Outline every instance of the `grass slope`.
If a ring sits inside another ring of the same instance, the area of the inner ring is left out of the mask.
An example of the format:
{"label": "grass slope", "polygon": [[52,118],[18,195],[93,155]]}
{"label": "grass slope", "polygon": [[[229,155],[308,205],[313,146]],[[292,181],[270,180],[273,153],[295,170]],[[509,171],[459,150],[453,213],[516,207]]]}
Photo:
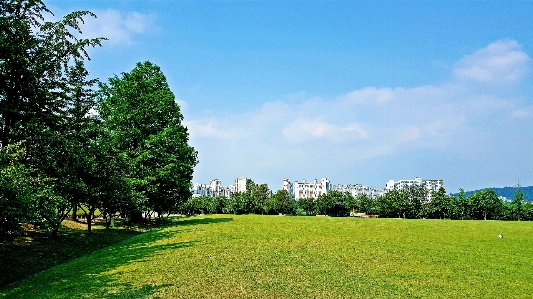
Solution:
{"label": "grass slope", "polygon": [[[218,215],[177,220],[176,225],[151,231],[53,268],[11,285],[0,292],[5,298],[392,298],[396,297],[429,298],[529,298],[533,292],[533,259],[531,252],[533,241],[533,222],[523,222],[375,219],[331,218],[327,217],[299,217]],[[497,239],[500,232],[506,237]]]}
{"label": "grass slope", "polygon": [[120,229],[104,230],[102,225],[96,225],[92,235],[87,234],[86,225],[71,221],[64,221],[56,240],[50,238],[50,233],[36,230],[27,230],[25,236],[20,238],[13,242],[0,243],[0,288],[4,287],[8,284],[67,261],[74,258],[91,253],[102,248],[106,247],[130,237],[140,234],[140,232],[129,229]]}

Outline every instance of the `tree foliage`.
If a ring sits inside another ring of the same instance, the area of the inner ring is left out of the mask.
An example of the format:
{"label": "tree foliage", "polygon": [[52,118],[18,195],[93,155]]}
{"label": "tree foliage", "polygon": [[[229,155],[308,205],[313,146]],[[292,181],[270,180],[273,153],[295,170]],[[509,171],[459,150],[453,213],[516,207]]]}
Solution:
{"label": "tree foliage", "polygon": [[344,193],[335,190],[325,194],[321,194],[316,201],[316,213],[319,214],[333,216],[349,216],[351,209],[356,207],[356,202],[350,194],[346,192]]}
{"label": "tree foliage", "polygon": [[86,211],[89,232],[96,209],[108,215],[155,211],[161,213],[176,210],[179,204],[189,198],[193,167],[197,164],[197,153],[188,143],[187,129],[181,124],[183,117],[160,68],[148,62],[139,63],[133,71],[113,78],[96,90],[97,79],[90,79],[84,62],[89,60],[87,48],[101,45],[103,38],[84,39],[80,29],[85,17],[97,17],[89,11],[78,11],[70,13],[56,22],[45,21],[45,14],[52,14],[41,0],[8,0],[0,2],[0,171],[3,175],[0,179],[0,238],[16,234],[21,223],[28,222],[37,223],[56,234],[61,223],[69,213],[75,214],[79,207]]}
{"label": "tree foliage", "polygon": [[190,191],[193,169],[197,162],[197,152],[188,143],[188,135],[187,128],[182,125],[183,117],[165,78],[159,67],[149,62],[138,63],[132,71],[109,79],[108,84],[101,84],[101,92],[98,112],[103,121],[103,126],[107,136],[105,142],[111,147],[117,149],[118,155],[126,158],[129,165],[128,177],[133,187],[139,195],[140,201],[132,207],[131,216],[146,210],[151,210],[160,213],[176,210],[180,202],[185,202],[191,195]]}
{"label": "tree foliage", "polygon": [[269,209],[272,213],[277,214],[295,214],[296,210],[296,204],[289,194],[286,190],[278,190],[271,198],[269,205]]}

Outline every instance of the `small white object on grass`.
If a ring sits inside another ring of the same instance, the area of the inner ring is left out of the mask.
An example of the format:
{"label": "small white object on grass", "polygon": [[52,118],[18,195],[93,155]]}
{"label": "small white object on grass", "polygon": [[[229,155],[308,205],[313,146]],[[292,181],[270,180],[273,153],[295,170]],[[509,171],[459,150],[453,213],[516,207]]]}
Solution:
{"label": "small white object on grass", "polygon": [[498,238],[502,239],[500,238],[503,238],[503,236],[504,235],[500,234],[499,233]]}

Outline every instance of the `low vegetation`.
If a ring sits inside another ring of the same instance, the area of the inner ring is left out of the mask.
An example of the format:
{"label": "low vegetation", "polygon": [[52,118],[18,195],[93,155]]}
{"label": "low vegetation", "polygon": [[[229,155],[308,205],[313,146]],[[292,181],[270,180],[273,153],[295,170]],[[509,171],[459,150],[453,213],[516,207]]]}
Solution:
{"label": "low vegetation", "polygon": [[529,298],[533,288],[530,282],[533,278],[533,259],[527,249],[532,247],[533,222],[380,219],[266,216],[252,215],[217,215],[175,219],[175,224],[161,229],[156,229],[58,266],[11,285],[0,292],[6,298],[396,298],[400,297],[447,298]]}

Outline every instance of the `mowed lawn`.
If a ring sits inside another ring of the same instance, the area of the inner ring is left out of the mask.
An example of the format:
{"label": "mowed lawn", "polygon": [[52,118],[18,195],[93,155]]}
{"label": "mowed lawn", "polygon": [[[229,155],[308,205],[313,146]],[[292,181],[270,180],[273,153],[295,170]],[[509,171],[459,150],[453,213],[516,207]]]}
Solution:
{"label": "mowed lawn", "polygon": [[[0,290],[0,297],[12,298],[394,298],[531,298],[533,294],[533,223],[527,222],[371,219],[244,215],[217,215],[176,219],[176,225],[148,232],[45,271]],[[497,238],[500,233],[504,235],[503,239]]]}

